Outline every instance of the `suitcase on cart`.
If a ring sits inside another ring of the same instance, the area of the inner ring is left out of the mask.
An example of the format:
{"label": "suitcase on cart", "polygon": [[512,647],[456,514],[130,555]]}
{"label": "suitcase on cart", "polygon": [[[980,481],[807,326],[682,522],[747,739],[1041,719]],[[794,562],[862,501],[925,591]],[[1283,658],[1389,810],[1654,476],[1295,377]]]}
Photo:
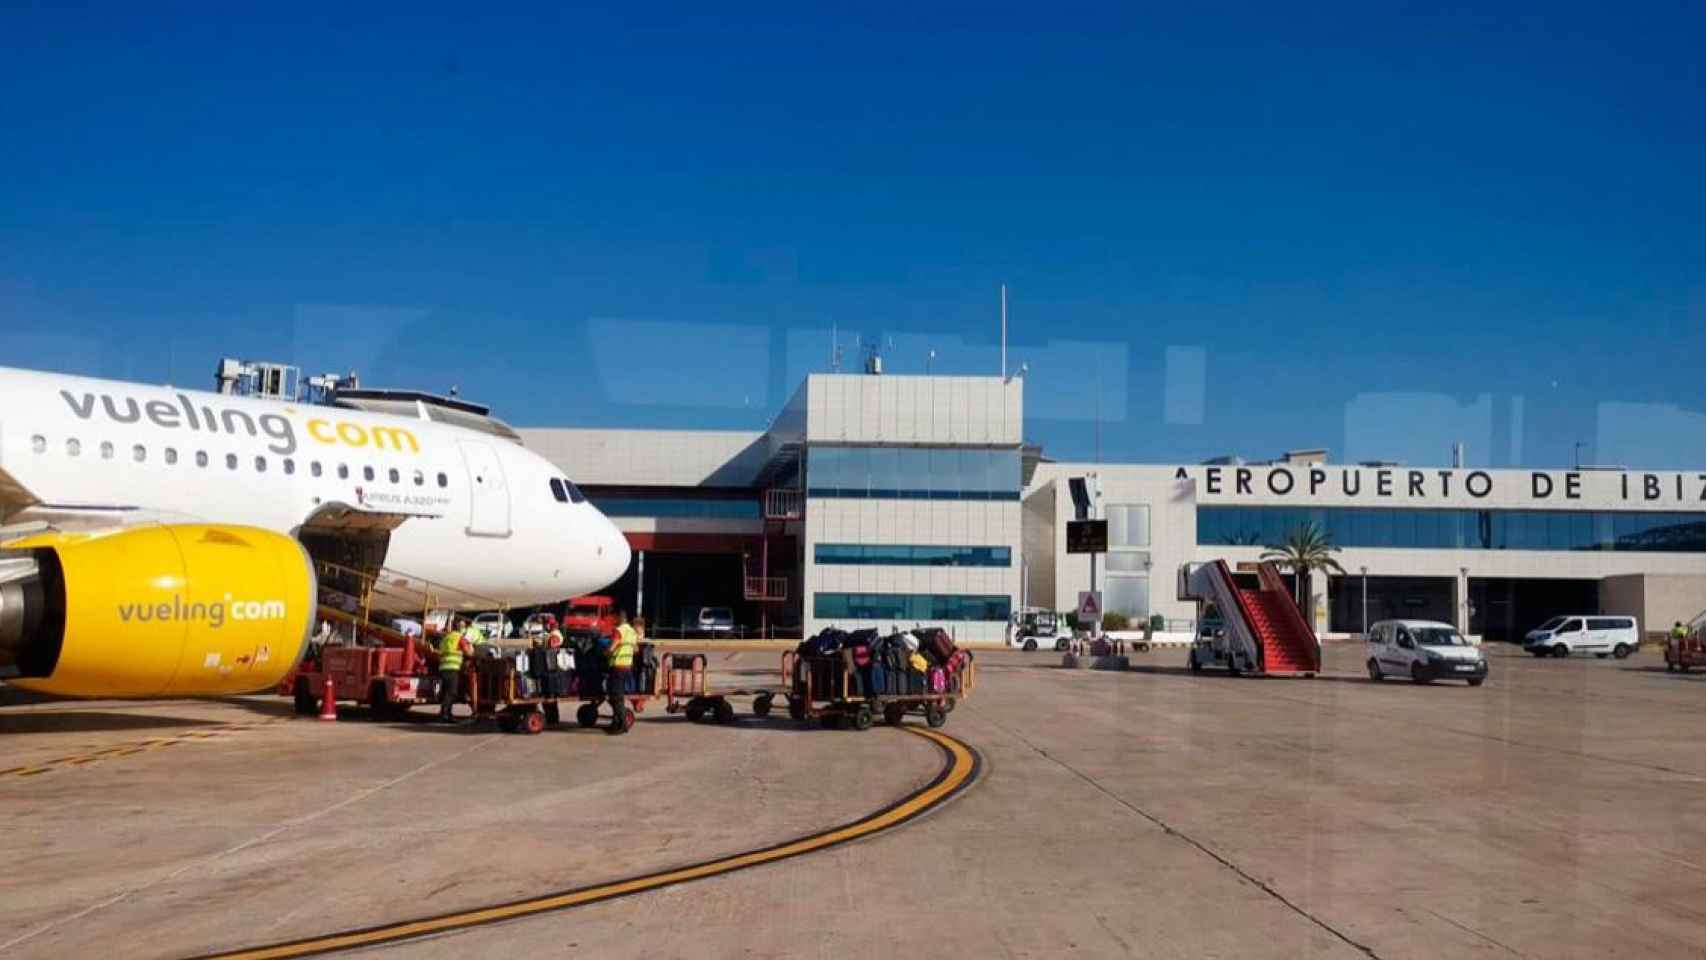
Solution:
{"label": "suitcase on cart", "polygon": [[934,666],[946,666],[955,654],[956,646],[945,630],[938,628],[931,628],[924,631],[920,639],[920,649]]}

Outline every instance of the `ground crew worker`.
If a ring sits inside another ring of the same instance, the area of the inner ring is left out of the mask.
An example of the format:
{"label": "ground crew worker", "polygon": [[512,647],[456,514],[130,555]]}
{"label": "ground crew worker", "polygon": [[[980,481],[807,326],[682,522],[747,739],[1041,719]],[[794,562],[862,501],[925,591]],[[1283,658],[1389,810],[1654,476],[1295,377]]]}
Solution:
{"label": "ground crew worker", "polygon": [[464,656],[472,652],[472,644],[468,637],[468,621],[463,618],[457,618],[451,631],[444,636],[439,646],[440,708],[440,721],[447,723],[454,722],[452,712],[454,703],[459,699],[461,675]]}
{"label": "ground crew worker", "polygon": [[544,620],[544,625],[546,632],[546,643],[549,650],[557,650],[561,648],[564,638],[556,618],[551,615],[547,615]]}
{"label": "ground crew worker", "polygon": [[613,709],[611,733],[624,733],[624,722],[627,705],[626,689],[638,643],[638,634],[630,623],[625,612],[619,611],[617,616],[618,624],[608,650],[608,669],[606,677],[606,695]]}
{"label": "ground crew worker", "polygon": [[1680,646],[1686,639],[1688,635],[1687,628],[1678,620],[1674,625],[1671,632],[1671,638]]}

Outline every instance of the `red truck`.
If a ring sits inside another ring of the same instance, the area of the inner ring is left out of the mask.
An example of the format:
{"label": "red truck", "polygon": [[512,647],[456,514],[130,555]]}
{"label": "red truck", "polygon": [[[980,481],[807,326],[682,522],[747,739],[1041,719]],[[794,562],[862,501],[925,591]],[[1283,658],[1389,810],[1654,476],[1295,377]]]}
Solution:
{"label": "red truck", "polygon": [[565,608],[561,618],[561,628],[564,633],[583,633],[603,635],[613,635],[617,626],[615,602],[609,596],[593,595],[572,598]]}

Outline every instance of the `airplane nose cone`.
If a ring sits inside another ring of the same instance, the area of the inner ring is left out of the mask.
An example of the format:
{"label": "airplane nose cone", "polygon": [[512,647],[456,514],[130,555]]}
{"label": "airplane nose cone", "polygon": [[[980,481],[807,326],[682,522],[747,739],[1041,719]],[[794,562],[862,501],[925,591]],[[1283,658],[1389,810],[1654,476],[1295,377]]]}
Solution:
{"label": "airplane nose cone", "polygon": [[623,533],[607,520],[605,533],[601,542],[602,551],[598,558],[604,586],[614,583],[626,573],[632,558],[631,548]]}

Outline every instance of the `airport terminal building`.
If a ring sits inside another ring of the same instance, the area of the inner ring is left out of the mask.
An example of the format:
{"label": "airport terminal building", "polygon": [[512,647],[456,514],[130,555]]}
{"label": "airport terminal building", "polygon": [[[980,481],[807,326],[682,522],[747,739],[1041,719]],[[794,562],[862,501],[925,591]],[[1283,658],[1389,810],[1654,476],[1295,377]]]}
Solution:
{"label": "airport terminal building", "polygon": [[1184,564],[1217,559],[1247,565],[1302,524],[1315,524],[1336,546],[1344,575],[1318,571],[1311,576],[1309,613],[1322,634],[1357,634],[1364,623],[1394,616],[1443,620],[1488,639],[1511,639],[1556,613],[1631,613],[1651,632],[1706,610],[1706,473],[1587,470],[1538,471],[1330,464],[1320,455],[1289,456],[1273,462],[1164,465],[1056,463],[1023,442],[1023,379],[819,374],[808,376],[766,432],[522,429],[523,442],[556,462],[627,533],[636,554],[628,574],[612,589],[620,602],[645,614],[659,636],[689,628],[701,607],[730,607],[745,635],[800,636],[832,624],[845,627],[941,624],[965,642],[1001,641],[1011,612],[1028,605],[1069,611],[1092,582],[1089,557],[1066,553],[1066,524],[1076,516],[1067,481],[1093,475],[1110,540],[1096,575],[1106,610],[1140,620],[1159,614],[1174,629],[1190,629],[1195,605],[1178,599],[1178,572]]}

